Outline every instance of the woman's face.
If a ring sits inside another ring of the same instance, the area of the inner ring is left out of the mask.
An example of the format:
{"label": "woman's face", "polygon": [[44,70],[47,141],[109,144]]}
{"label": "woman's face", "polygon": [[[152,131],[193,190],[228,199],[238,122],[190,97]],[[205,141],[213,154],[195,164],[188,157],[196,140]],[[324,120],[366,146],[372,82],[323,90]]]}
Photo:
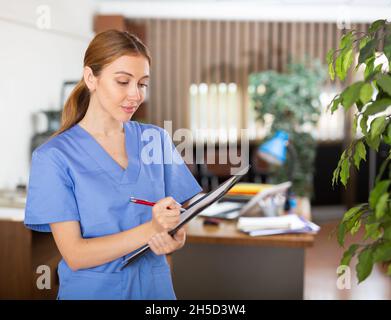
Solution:
{"label": "woman's face", "polygon": [[97,77],[91,76],[86,78],[92,81],[87,85],[94,96],[94,100],[98,103],[98,107],[102,108],[113,118],[118,121],[124,122],[129,121],[140,105],[145,100],[146,92],[149,82],[149,65],[148,61],[145,57],[140,55],[136,56],[127,56],[122,56],[103,68],[101,74]]}

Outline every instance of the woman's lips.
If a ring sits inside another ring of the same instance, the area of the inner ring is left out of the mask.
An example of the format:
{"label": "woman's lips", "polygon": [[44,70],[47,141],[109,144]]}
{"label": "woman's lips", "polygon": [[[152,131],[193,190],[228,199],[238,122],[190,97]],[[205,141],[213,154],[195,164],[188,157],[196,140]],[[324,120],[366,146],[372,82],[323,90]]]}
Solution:
{"label": "woman's lips", "polygon": [[121,108],[125,111],[123,112],[130,113],[134,113],[136,111],[137,107],[127,107],[121,106]]}

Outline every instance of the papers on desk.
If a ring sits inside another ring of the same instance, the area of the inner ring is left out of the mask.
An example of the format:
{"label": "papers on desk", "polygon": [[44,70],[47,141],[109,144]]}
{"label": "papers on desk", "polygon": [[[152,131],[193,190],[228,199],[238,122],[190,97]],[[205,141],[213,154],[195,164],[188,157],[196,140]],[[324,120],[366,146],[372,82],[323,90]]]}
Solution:
{"label": "papers on desk", "polygon": [[319,226],[295,214],[291,214],[282,216],[274,217],[240,217],[237,224],[237,228],[241,231],[253,236],[273,235],[277,234],[298,233],[315,233],[321,230]]}
{"label": "papers on desk", "polygon": [[225,202],[216,202],[202,211],[199,215],[199,216],[210,217],[217,217],[229,219],[236,219],[239,215],[240,210],[243,205],[243,203],[233,202],[223,201]]}

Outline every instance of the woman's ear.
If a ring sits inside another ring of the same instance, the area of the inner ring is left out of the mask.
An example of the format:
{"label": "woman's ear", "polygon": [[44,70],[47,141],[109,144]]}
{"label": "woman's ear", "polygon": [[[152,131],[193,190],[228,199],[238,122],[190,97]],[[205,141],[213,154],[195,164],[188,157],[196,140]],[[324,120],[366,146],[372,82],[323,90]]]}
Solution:
{"label": "woman's ear", "polygon": [[86,84],[90,92],[91,92],[95,91],[96,87],[97,78],[95,77],[91,68],[87,66],[85,66],[83,72],[83,77]]}

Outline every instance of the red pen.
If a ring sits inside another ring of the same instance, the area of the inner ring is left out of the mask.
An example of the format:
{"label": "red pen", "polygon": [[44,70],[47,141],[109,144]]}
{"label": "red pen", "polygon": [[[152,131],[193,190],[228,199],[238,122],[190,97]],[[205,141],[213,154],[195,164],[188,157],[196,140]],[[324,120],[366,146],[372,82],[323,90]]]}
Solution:
{"label": "red pen", "polygon": [[[140,204],[149,206],[153,206],[157,203],[141,199],[138,199],[134,197],[130,197],[130,202],[137,203],[135,204]],[[186,211],[184,208],[180,208],[180,212],[182,213]]]}

